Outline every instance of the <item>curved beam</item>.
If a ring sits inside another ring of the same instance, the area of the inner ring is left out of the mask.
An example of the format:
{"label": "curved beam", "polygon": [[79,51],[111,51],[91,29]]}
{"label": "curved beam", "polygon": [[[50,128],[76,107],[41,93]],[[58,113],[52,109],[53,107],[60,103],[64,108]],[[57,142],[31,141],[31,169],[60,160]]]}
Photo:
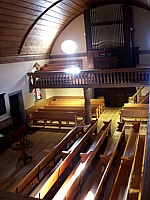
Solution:
{"label": "curved beam", "polygon": [[26,33],[21,43],[19,48],[18,55],[20,54],[24,43],[31,30],[32,30],[35,25],[46,12],[59,3],[63,1],[64,0],[59,0],[54,3],[43,12],[41,13],[29,28]]}

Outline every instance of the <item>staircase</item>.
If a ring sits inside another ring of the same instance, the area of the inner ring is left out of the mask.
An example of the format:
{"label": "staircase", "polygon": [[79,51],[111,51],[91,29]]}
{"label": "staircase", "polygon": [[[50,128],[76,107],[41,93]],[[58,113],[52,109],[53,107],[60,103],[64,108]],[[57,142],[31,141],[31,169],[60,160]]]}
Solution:
{"label": "staircase", "polygon": [[[149,88],[145,87],[140,87],[134,95],[128,98],[128,102],[131,103],[139,103],[140,104],[145,103],[149,103],[149,91],[150,93]],[[145,95],[142,95],[142,94],[145,89],[146,91]]]}

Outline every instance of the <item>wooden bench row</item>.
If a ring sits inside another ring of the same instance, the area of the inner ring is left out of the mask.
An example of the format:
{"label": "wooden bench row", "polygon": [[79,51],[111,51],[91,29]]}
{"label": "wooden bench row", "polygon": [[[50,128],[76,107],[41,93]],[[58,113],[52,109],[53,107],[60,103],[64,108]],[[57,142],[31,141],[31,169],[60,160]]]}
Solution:
{"label": "wooden bench row", "polygon": [[135,110],[133,109],[138,110],[148,110],[149,106],[149,104],[145,104],[133,103],[125,103],[123,107],[123,109],[130,109]]}
{"label": "wooden bench row", "polygon": [[66,180],[60,188],[53,198],[53,200],[60,199],[67,199],[65,200],[73,199],[75,194],[75,190],[79,187],[82,181],[84,176],[91,164],[94,158],[100,147],[106,136],[110,131],[111,124],[111,120],[107,123],[104,124],[105,128],[102,128],[102,129],[99,134],[99,138],[94,142],[94,146],[92,143],[91,146],[87,151],[85,160],[85,153],[80,153],[81,157],[82,157],[80,161],[75,167],[70,174]]}
{"label": "wooden bench row", "polygon": [[[68,112],[69,108],[71,112],[72,111],[73,107],[77,110],[83,109],[81,110],[83,111],[77,114],[80,114],[82,116],[84,116],[85,110],[85,101],[84,99],[80,99],[79,97],[79,99],[75,98],[74,100],[73,98],[67,99],[69,98],[65,99],[63,96],[61,99],[56,97],[56,99],[52,101],[50,101],[52,102],[43,108],[54,108],[56,109],[57,105],[60,109],[60,107],[64,107],[63,110],[67,109]],[[105,105],[104,98],[102,97],[98,99],[90,99],[91,105],[91,111],[92,115],[96,115],[96,118],[99,118],[100,114],[104,111]]]}
{"label": "wooden bench row", "polygon": [[40,70],[43,71],[64,71],[65,69],[72,68],[77,66],[81,68],[82,68],[81,63],[82,60],[60,60],[62,61],[57,62],[59,61],[55,62],[57,61],[52,61],[52,63],[45,64]]}
{"label": "wooden bench row", "polygon": [[57,182],[59,182],[59,180],[61,177],[64,171],[74,162],[75,158],[79,153],[83,147],[84,145],[91,136],[93,132],[97,131],[97,125],[98,121],[97,120],[93,122],[92,123],[87,129],[83,136],[83,137],[80,138],[74,147],[75,148],[70,147],[70,148],[68,151],[68,153],[64,160],[58,166],[50,176],[48,177],[47,178],[44,183],[42,181],[41,184],[29,195],[36,198],[41,197],[39,198],[44,198],[45,196],[50,190],[54,185]]}
{"label": "wooden bench row", "polygon": [[146,110],[140,109],[121,109],[120,112],[120,121],[122,122],[123,120],[131,122],[136,121],[134,120],[141,121],[139,120],[147,122],[148,120],[148,110],[144,109]]}
{"label": "wooden bench row", "polygon": [[94,196],[94,200],[99,200],[100,195],[102,192],[103,186],[108,174],[109,173],[111,169],[112,163],[116,155],[117,155],[118,147],[125,135],[125,122],[122,123],[118,122],[118,127],[117,129],[110,138],[106,146],[105,150],[103,154],[100,154],[100,163],[105,166],[105,169],[103,173],[97,188]]}
{"label": "wooden bench row", "polygon": [[143,174],[144,166],[145,154],[146,150],[146,146],[147,130],[148,127],[144,125],[144,127],[141,123],[140,132],[139,130],[140,136],[139,134],[139,139],[137,147],[137,149],[135,149],[135,155],[133,159],[132,165],[129,177],[128,182],[124,196],[124,200],[131,199],[141,199],[142,183]]}
{"label": "wooden bench row", "polygon": [[[76,110],[77,108],[77,110],[82,109],[83,113],[82,115],[84,118],[85,112],[85,107],[84,102],[79,103],[78,101],[78,103],[72,102],[65,102],[59,101],[59,102],[57,101],[53,101],[52,103],[44,107],[45,108],[49,108],[58,107],[58,109],[62,107],[66,108],[67,109],[72,109]],[[100,109],[99,104],[94,104],[96,103],[92,104],[91,105],[91,112],[92,116],[96,116],[96,118],[99,118],[100,114]]]}
{"label": "wooden bench row", "polygon": [[121,156],[121,161],[119,169],[111,192],[109,200],[113,200],[115,199],[117,200],[122,199],[122,200],[126,199],[126,191],[129,180],[131,170],[133,162],[134,159],[137,153],[137,151],[139,140],[139,136],[140,122],[138,122],[134,124],[128,137],[126,145],[124,151],[122,158]]}
{"label": "wooden bench row", "polygon": [[69,144],[73,142],[71,141],[74,140],[82,133],[84,133],[84,120],[77,125],[79,126],[77,126],[70,131],[69,132],[54,148],[49,151],[45,157],[34,167],[23,177],[21,181],[13,186],[10,190],[11,192],[18,193],[22,193],[24,189],[28,186],[30,186],[35,182],[39,182],[40,180],[40,173],[45,170],[47,166],[52,165],[53,165],[57,162],[56,158],[59,153],[63,150],[66,149]]}
{"label": "wooden bench row", "polygon": [[[39,124],[39,122],[43,123],[44,126],[49,125],[50,125],[55,121],[56,121],[60,124],[58,124],[59,128],[61,128],[63,122],[65,121],[67,126],[68,124],[69,126],[69,122],[73,122],[74,127],[76,124],[77,126],[77,112],[66,112],[56,111],[54,112],[49,109],[50,110],[41,110],[41,109],[37,112],[33,112],[33,113],[29,115],[28,119],[28,123],[30,126],[34,124]],[[49,120],[49,124],[48,122]],[[45,112],[46,111],[48,112]]]}
{"label": "wooden bench row", "polygon": [[[55,101],[54,99],[53,103],[57,101],[65,103],[65,102],[69,104],[75,104],[75,105],[80,103],[80,104],[82,103],[83,104],[85,103],[85,99],[69,97],[70,98],[64,98],[64,96],[63,96],[60,98],[55,97]],[[102,96],[97,99],[95,99],[91,98],[90,101],[91,105],[94,104],[98,104],[99,108],[99,112],[102,113],[104,111],[105,107],[105,100],[103,96]]]}

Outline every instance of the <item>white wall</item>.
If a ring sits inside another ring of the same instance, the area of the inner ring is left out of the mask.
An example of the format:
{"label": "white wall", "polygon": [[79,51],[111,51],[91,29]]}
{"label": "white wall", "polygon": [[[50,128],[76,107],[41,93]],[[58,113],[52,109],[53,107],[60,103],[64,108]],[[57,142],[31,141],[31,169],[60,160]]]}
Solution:
{"label": "white wall", "polygon": [[82,88],[68,88],[66,89],[55,89],[53,92],[54,96],[84,96],[84,93]]}
{"label": "white wall", "polygon": [[66,40],[73,40],[75,41],[77,45],[77,49],[75,53],[85,53],[86,51],[85,33],[84,22],[84,16],[82,15],[78,17],[64,29],[64,31],[60,34],[55,43],[52,50],[51,55],[62,55],[66,54],[61,50],[61,43]]}
{"label": "white wall", "polygon": [[[82,15],[78,17],[75,20],[67,26],[64,31],[60,34],[55,43],[51,52],[51,55],[65,55],[65,54],[61,49],[61,43],[66,40],[73,40],[75,41],[77,45],[77,49],[75,53],[86,53],[86,48],[85,33],[84,20],[84,16]],[[83,90],[82,88],[74,88],[70,89],[55,89],[53,92],[54,96],[82,96],[84,95]],[[83,67],[83,69],[86,69],[87,63],[87,57],[70,57],[70,56],[67,58],[62,58],[66,60],[69,59],[69,60],[73,59],[82,59]],[[47,98],[48,98],[52,95],[49,95],[49,90],[47,90]],[[62,59],[61,57],[60,59],[56,59],[58,60]],[[54,58],[53,60],[55,60]]]}
{"label": "white wall", "polygon": [[[137,7],[133,7],[133,39],[134,45],[135,47],[139,47],[139,50],[150,50],[150,11],[145,10]],[[140,64],[150,64],[150,54],[142,54],[144,55],[140,55]]]}
{"label": "white wall", "polygon": [[[16,92],[20,90],[22,90],[23,97],[25,109],[30,107],[34,105],[34,102],[32,93],[29,93],[29,84],[28,79],[27,72],[31,72],[32,67],[35,63],[36,61],[30,61],[30,62],[11,63],[5,64],[0,64],[0,93],[6,93],[4,97],[5,97],[6,108],[7,112],[5,115],[0,116],[0,121],[1,121],[7,118],[10,114],[10,110],[9,99],[8,95],[14,92]],[[44,64],[50,62],[47,60],[43,60],[41,61],[37,61],[40,65],[43,66]]]}

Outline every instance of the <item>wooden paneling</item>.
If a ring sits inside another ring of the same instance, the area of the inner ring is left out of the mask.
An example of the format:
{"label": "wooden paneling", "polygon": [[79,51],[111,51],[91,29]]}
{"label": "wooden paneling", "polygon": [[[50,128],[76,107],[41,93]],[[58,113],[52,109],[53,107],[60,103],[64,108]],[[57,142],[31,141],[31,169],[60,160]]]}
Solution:
{"label": "wooden paneling", "polygon": [[[0,50],[0,57],[8,56],[42,54],[47,54],[50,52],[56,37],[62,32],[69,23],[78,16],[85,12],[83,11],[88,9],[93,7],[108,4],[107,1],[89,0],[76,0],[72,1],[68,0],[62,0],[51,2],[53,1],[41,0],[1,0],[0,3]],[[135,5],[139,5],[150,10],[150,6],[147,0],[140,0],[131,2]],[[113,0],[108,3],[115,3]]]}

